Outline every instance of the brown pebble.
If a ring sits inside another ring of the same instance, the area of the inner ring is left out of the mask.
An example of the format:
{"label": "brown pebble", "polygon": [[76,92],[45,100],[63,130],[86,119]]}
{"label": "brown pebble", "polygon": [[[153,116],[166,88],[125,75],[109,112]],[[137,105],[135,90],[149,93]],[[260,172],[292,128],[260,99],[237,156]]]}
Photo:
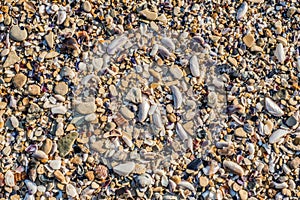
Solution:
{"label": "brown pebble", "polygon": [[90,180],[88,181],[93,181],[95,177],[94,174],[94,172],[93,171],[90,171],[86,172],[85,176],[86,174],[86,177]]}
{"label": "brown pebble", "polygon": [[203,176],[202,176],[199,178],[200,186],[205,187],[209,184],[209,181],[207,177]]}
{"label": "brown pebble", "polygon": [[248,198],[248,192],[242,189],[240,190],[239,191],[240,199],[243,200],[247,200]]}
{"label": "brown pebble", "polygon": [[247,137],[247,133],[244,131],[242,127],[240,127],[236,129],[234,133],[235,136],[240,137]]}
{"label": "brown pebble", "polygon": [[35,84],[31,85],[28,86],[28,91],[30,95],[36,96],[40,95],[40,90],[41,92],[40,86],[39,86]]}
{"label": "brown pebble", "polygon": [[57,83],[54,89],[54,91],[56,94],[65,95],[67,94],[68,90],[68,85],[64,82],[61,82]]}
{"label": "brown pebble", "polygon": [[16,88],[22,88],[25,84],[27,80],[27,78],[24,74],[20,73],[16,75],[15,75],[13,79],[13,83]]}
{"label": "brown pebble", "polygon": [[54,173],[54,175],[57,179],[58,180],[62,183],[65,183],[66,181],[64,175],[62,174],[63,173],[58,170],[57,169]]}
{"label": "brown pebble", "polygon": [[249,34],[245,36],[244,35],[243,40],[246,46],[250,48],[252,45],[253,47],[253,45],[255,42],[254,36],[251,34]]}

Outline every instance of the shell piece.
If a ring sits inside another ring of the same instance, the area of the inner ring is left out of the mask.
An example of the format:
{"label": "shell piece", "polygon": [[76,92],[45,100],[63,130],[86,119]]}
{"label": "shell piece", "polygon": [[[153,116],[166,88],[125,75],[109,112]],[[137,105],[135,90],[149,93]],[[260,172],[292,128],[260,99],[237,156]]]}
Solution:
{"label": "shell piece", "polygon": [[179,186],[187,189],[191,191],[195,192],[195,188],[192,184],[187,181],[182,181],[177,185]]}
{"label": "shell piece", "polygon": [[124,36],[121,36],[113,40],[109,45],[107,49],[107,53],[110,54],[115,54],[116,50],[120,48],[125,45],[128,40],[128,38],[127,37],[123,35]]}
{"label": "shell piece", "polygon": [[94,169],[96,178],[100,179],[102,180],[107,178],[108,176],[108,170],[106,166],[102,165],[99,165]]}
{"label": "shell piece", "polygon": [[63,24],[66,19],[67,15],[65,10],[64,9],[60,9],[57,14],[57,24],[59,25]]}
{"label": "shell piece", "polygon": [[153,122],[155,126],[159,128],[163,128],[163,125],[160,113],[156,110],[153,114],[152,117]]}
{"label": "shell piece", "polygon": [[168,58],[170,55],[170,53],[168,49],[161,45],[158,45],[158,53],[159,53],[161,57],[166,58]]}
{"label": "shell piece", "polygon": [[284,115],[284,111],[271,99],[267,97],[265,99],[265,103],[266,109],[268,112],[274,116],[275,116],[279,117]]}
{"label": "shell piece", "polygon": [[179,136],[182,141],[183,139],[183,141],[188,139],[188,135],[186,131],[184,129],[180,123],[177,123],[176,126],[176,131]]}
{"label": "shell piece", "polygon": [[248,9],[248,4],[247,2],[243,2],[239,8],[238,7],[236,18],[238,20],[242,19],[246,14]]}
{"label": "shell piece", "polygon": [[5,174],[4,181],[5,179],[5,184],[8,186],[12,187],[15,186],[14,174],[13,173],[11,170],[8,170]]}
{"label": "shell piece", "polygon": [[46,159],[47,161],[48,157],[47,154],[44,152],[40,150],[38,150],[32,154],[33,157],[37,159],[42,160]]}
{"label": "shell piece", "polygon": [[290,133],[290,131],[282,129],[279,129],[273,132],[273,133],[269,138],[269,143],[273,144],[274,143],[278,142],[281,138],[285,136],[289,133]]}
{"label": "shell piece", "polygon": [[37,191],[37,185],[33,182],[29,180],[26,180],[24,181],[28,190],[29,194],[35,194]]}
{"label": "shell piece", "polygon": [[283,46],[283,44],[282,43],[278,43],[275,50],[274,54],[278,60],[279,62],[279,63],[283,64],[284,62],[286,57],[285,52]]}
{"label": "shell piece", "polygon": [[241,166],[234,162],[226,160],[224,160],[223,163],[224,167],[228,169],[234,173],[240,176],[243,176],[244,174],[244,170]]}
{"label": "shell piece", "polygon": [[138,121],[141,122],[145,121],[148,115],[149,109],[150,109],[150,105],[149,105],[148,101],[144,101],[140,104],[139,105],[139,110],[138,117]]}
{"label": "shell piece", "polygon": [[190,69],[191,73],[194,77],[198,77],[200,76],[200,72],[199,63],[196,55],[193,55],[190,60]]}
{"label": "shell piece", "polygon": [[116,165],[118,166],[113,167],[113,171],[119,175],[122,176],[126,176],[131,173],[134,169],[135,167],[135,163],[133,162],[127,162],[127,163]]}
{"label": "shell piece", "polygon": [[76,189],[72,184],[67,184],[66,187],[66,191],[67,195],[72,196],[70,197],[74,197],[78,196]]}
{"label": "shell piece", "polygon": [[154,45],[150,53],[150,56],[155,56],[157,53],[159,48],[158,44],[154,44]]}
{"label": "shell piece", "polygon": [[175,49],[175,45],[171,39],[166,37],[165,37],[161,39],[162,44],[170,49],[174,51]]}
{"label": "shell piece", "polygon": [[178,87],[174,86],[171,86],[171,88],[173,95],[174,105],[175,109],[179,109],[182,105],[183,100],[182,95]]}

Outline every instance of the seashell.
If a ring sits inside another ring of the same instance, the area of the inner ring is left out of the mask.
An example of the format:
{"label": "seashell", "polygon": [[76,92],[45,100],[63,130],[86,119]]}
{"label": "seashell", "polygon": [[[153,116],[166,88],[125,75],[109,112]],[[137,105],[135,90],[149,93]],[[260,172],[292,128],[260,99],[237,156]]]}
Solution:
{"label": "seashell", "polygon": [[283,44],[282,43],[278,43],[275,50],[274,54],[278,60],[279,62],[279,63],[283,64],[284,62],[286,57],[285,52],[283,46]]}
{"label": "seashell", "polygon": [[48,157],[46,153],[40,150],[38,150],[32,154],[33,157],[39,160],[48,160]]}
{"label": "seashell", "polygon": [[15,185],[15,181],[13,172],[10,170],[8,170],[5,174],[4,178],[5,182],[6,185],[12,187],[16,186]]}
{"label": "seashell", "polygon": [[192,184],[187,181],[182,181],[177,185],[179,186],[189,190],[195,193],[195,188]]}
{"label": "seashell", "polygon": [[159,48],[158,44],[154,44],[154,45],[150,53],[150,56],[155,56],[157,53]]}
{"label": "seashell", "polygon": [[149,103],[147,103],[149,102],[145,100],[145,102],[144,100],[141,104],[140,102],[139,106],[138,121],[140,122],[144,122],[146,119],[147,118],[150,107]]}
{"label": "seashell", "polygon": [[182,105],[183,100],[182,95],[178,87],[174,86],[171,86],[172,94],[173,92],[173,97],[174,105],[175,109],[179,109]]}
{"label": "seashell", "polygon": [[160,113],[158,113],[160,112],[156,110],[153,114],[152,117],[153,122],[156,127],[159,128],[163,128],[163,125]]}
{"label": "seashell", "polygon": [[129,123],[128,122],[119,112],[113,120],[117,125],[118,126],[120,127],[125,126]]}
{"label": "seashell", "polygon": [[60,25],[64,23],[66,19],[67,15],[65,10],[61,8],[58,12],[57,15],[57,24]]}
{"label": "seashell", "polygon": [[283,189],[288,187],[288,184],[285,182],[281,183],[273,182],[274,188],[279,189]]}
{"label": "seashell", "polygon": [[127,163],[116,165],[118,166],[113,167],[113,171],[119,175],[122,176],[126,176],[130,174],[134,169],[135,167],[135,163],[133,162],[127,162]]}
{"label": "seashell", "polygon": [[246,14],[248,9],[248,5],[247,2],[243,2],[239,8],[238,7],[236,18],[238,20],[242,19]]}
{"label": "seashell", "polygon": [[37,191],[37,185],[33,182],[29,180],[26,180],[24,181],[28,190],[28,193],[31,195],[35,194]]}
{"label": "seashell", "polygon": [[153,185],[153,181],[150,175],[148,174],[143,174],[139,176],[138,177],[137,179],[139,184],[142,188],[150,186],[152,183]]}
{"label": "seashell", "polygon": [[170,53],[168,49],[161,45],[158,45],[158,52],[162,58],[168,58],[170,55]]}
{"label": "seashell", "polygon": [[282,129],[277,129],[277,130],[272,133],[272,134],[269,138],[269,143],[272,144],[280,141],[281,138],[284,137],[289,133],[290,133],[290,131]]}
{"label": "seashell", "polygon": [[27,176],[26,177],[26,172],[22,171],[24,172],[14,173],[14,177],[16,183],[17,182],[25,180]]}
{"label": "seashell", "polygon": [[223,161],[223,166],[231,171],[236,174],[240,176],[243,176],[244,174],[244,170],[241,166],[234,162],[226,160]]}
{"label": "seashell", "polygon": [[284,111],[271,99],[267,97],[265,99],[265,103],[266,109],[268,112],[274,116],[279,117],[284,115]]}
{"label": "seashell", "polygon": [[162,44],[167,47],[173,51],[175,50],[175,45],[171,39],[166,37],[165,37],[161,39]]}
{"label": "seashell", "polygon": [[190,60],[190,68],[191,74],[195,77],[199,77],[200,75],[200,71],[198,59],[196,55],[193,55]]}
{"label": "seashell", "polygon": [[124,35],[121,36],[113,40],[109,45],[107,49],[107,53],[110,54],[115,54],[118,49],[125,45],[128,40],[128,38]]}
{"label": "seashell", "polygon": [[189,139],[188,138],[188,137],[187,133],[179,122],[176,124],[176,131],[182,141]]}
{"label": "seashell", "polygon": [[78,196],[76,189],[72,184],[67,184],[66,187],[66,191],[67,195],[74,198],[74,197]]}
{"label": "seashell", "polygon": [[122,138],[124,142],[125,142],[128,147],[130,147],[130,148],[134,146],[131,139],[124,135],[123,134]]}
{"label": "seashell", "polygon": [[95,173],[95,177],[101,180],[105,180],[108,176],[108,170],[106,166],[103,165],[99,165],[94,169]]}

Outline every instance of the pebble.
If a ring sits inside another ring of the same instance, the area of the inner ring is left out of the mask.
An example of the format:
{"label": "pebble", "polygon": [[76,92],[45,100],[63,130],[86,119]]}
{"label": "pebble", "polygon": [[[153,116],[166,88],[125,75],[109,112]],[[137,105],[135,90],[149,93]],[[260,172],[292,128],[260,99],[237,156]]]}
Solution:
{"label": "pebble", "polygon": [[223,163],[224,167],[228,169],[234,173],[240,176],[243,176],[244,174],[244,170],[241,166],[236,163],[232,161],[224,160]]}
{"label": "pebble", "polygon": [[147,9],[141,11],[140,12],[143,16],[149,20],[156,20],[158,16],[158,14],[156,12],[150,11]]}
{"label": "pebble", "polygon": [[199,179],[200,186],[202,187],[206,187],[209,183],[209,181],[207,177],[203,176],[202,175]]}
{"label": "pebble", "polygon": [[12,80],[15,87],[19,89],[20,88],[21,88],[26,84],[27,80],[27,76],[22,73],[18,73],[20,74],[16,74],[13,78],[13,80]]}
{"label": "pebble", "polygon": [[57,170],[55,171],[53,172],[55,173],[53,173],[56,179],[62,183],[62,184],[66,183],[66,181],[65,177],[61,171]]}
{"label": "pebble", "polygon": [[42,150],[46,153],[44,154],[48,154],[47,155],[51,152],[53,145],[52,139],[51,141],[48,137],[44,142],[43,147],[42,145]]}
{"label": "pebble", "polygon": [[290,131],[282,129],[277,129],[279,130],[274,131],[272,134],[269,138],[269,143],[271,143],[271,144],[279,142],[279,140],[283,137],[285,137],[289,132],[290,134]]}
{"label": "pebble", "polygon": [[54,33],[53,32],[49,32],[45,37],[45,39],[47,43],[47,45],[51,48],[55,47],[54,46]]}
{"label": "pebble", "polygon": [[51,108],[51,113],[54,114],[64,114],[62,115],[66,114],[66,113],[68,110],[65,106],[61,105],[60,106],[56,106]]}
{"label": "pebble", "polygon": [[49,160],[49,165],[52,169],[57,170],[61,168],[61,160],[51,160],[50,162]]}
{"label": "pebble", "polygon": [[79,103],[76,107],[76,111],[81,114],[86,114],[84,115],[94,113],[96,111],[97,107],[95,103],[96,102],[83,102]]}
{"label": "pebble", "polygon": [[30,95],[36,96],[40,95],[40,90],[41,92],[40,86],[39,86],[35,84],[31,85],[28,86],[28,91]]}
{"label": "pebble", "polygon": [[68,85],[64,82],[58,82],[54,88],[54,91],[56,94],[63,95],[63,96],[67,94],[68,92]]}
{"label": "pebble", "polygon": [[28,192],[32,195],[34,195],[37,191],[37,185],[33,182],[29,180],[26,180],[24,181],[28,190]]}
{"label": "pebble", "polygon": [[92,7],[89,1],[85,1],[83,4],[83,6],[82,6],[84,11],[86,12],[90,12],[92,9]]}
{"label": "pebble", "polygon": [[253,34],[248,34],[243,37],[243,41],[248,48],[252,47],[255,43],[255,39]]}
{"label": "pebble", "polygon": [[28,36],[27,31],[25,28],[21,27],[20,27],[17,25],[13,25],[11,28],[9,34],[10,32],[10,37],[13,41],[14,40],[18,42],[21,42],[25,40],[26,40],[27,36]]}
{"label": "pebble", "polygon": [[247,133],[244,131],[243,127],[241,127],[237,128],[234,132],[234,135],[238,137],[246,138],[247,137]]}
{"label": "pebble", "polygon": [[15,64],[16,63],[20,61],[20,59],[17,54],[16,51],[10,51],[2,67],[5,68]]}
{"label": "pebble", "polygon": [[269,113],[273,115],[273,116],[280,117],[284,115],[284,111],[271,99],[266,97],[265,99],[265,103],[266,109]]}
{"label": "pebble", "polygon": [[127,162],[127,163],[116,165],[118,166],[113,167],[113,171],[119,175],[122,176],[126,176],[130,174],[134,169],[135,167],[135,163],[133,162]]}
{"label": "pebble", "polygon": [[129,110],[126,106],[124,106],[120,108],[120,113],[127,119],[133,119],[134,117],[134,113]]}
{"label": "pebble", "polygon": [[15,185],[14,175],[12,171],[10,170],[8,170],[5,174],[5,178],[4,176],[5,180],[5,183],[7,186],[14,187]]}
{"label": "pebble", "polygon": [[19,121],[15,116],[11,116],[10,119],[11,124],[14,128],[18,128],[19,126]]}
{"label": "pebble", "polygon": [[73,149],[73,145],[78,136],[78,134],[77,132],[74,132],[70,133],[58,140],[57,145],[58,145],[58,149],[60,156],[64,157],[68,154],[69,154],[72,149]]}
{"label": "pebble", "polygon": [[239,190],[240,199],[243,200],[247,200],[248,198],[248,192],[247,191],[242,189],[243,190]]}

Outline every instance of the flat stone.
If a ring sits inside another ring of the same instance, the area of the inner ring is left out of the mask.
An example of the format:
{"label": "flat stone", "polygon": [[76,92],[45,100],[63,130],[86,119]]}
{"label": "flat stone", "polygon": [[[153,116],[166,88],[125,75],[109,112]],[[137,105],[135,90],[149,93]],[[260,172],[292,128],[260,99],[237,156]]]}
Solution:
{"label": "flat stone", "polygon": [[89,1],[85,1],[82,6],[84,11],[86,12],[90,12],[92,8],[92,7]]}
{"label": "flat stone", "polygon": [[13,78],[13,80],[12,80],[15,87],[18,88],[22,88],[25,84],[27,80],[27,76],[23,75],[25,74],[20,73],[18,74],[16,74]]}
{"label": "flat stone", "polygon": [[238,63],[236,59],[232,57],[228,57],[228,59],[229,63],[233,65],[233,66],[237,66],[238,64]]}
{"label": "flat stone", "polygon": [[54,114],[65,114],[67,112],[67,108],[61,105],[60,106],[52,107],[51,109],[51,113]]}
{"label": "flat stone", "polygon": [[94,103],[96,102],[82,102],[76,106],[76,111],[81,114],[90,114],[95,112],[97,108],[96,104]]}
{"label": "flat stone", "polygon": [[58,52],[54,51],[50,51],[50,52],[46,54],[45,58],[48,59],[50,59],[58,56],[60,54]]}
{"label": "flat stone", "polygon": [[247,47],[250,47],[248,48],[252,47],[255,42],[255,39],[253,35],[252,34],[248,34],[243,37],[243,41]]}
{"label": "flat stone", "polygon": [[54,92],[57,94],[62,95],[66,95],[68,92],[68,85],[64,82],[61,82],[57,83],[54,89]]}
{"label": "flat stone", "polygon": [[52,169],[57,170],[61,168],[61,160],[50,160],[49,163],[49,165]]}
{"label": "flat stone", "polygon": [[158,16],[156,12],[150,11],[147,9],[144,10],[143,9],[140,13],[149,20],[156,20]]}
{"label": "flat stone", "polygon": [[234,133],[235,136],[240,137],[247,137],[247,134],[242,127],[240,127],[236,129]]}
{"label": "flat stone", "polygon": [[3,69],[4,68],[8,67],[20,61],[20,59],[17,55],[15,51],[11,51],[8,55],[8,56],[5,61],[3,65]]}
{"label": "flat stone", "polygon": [[131,111],[125,106],[124,106],[120,109],[120,113],[127,119],[133,119],[134,117],[134,113]]}
{"label": "flat stone", "polygon": [[54,36],[53,32],[48,33],[45,37],[45,39],[49,47],[52,48],[54,47]]}
{"label": "flat stone", "polygon": [[58,149],[60,156],[64,157],[73,149],[73,145],[78,136],[78,133],[76,132],[72,132],[67,135],[63,137],[59,140],[58,139],[57,145],[58,143]]}
{"label": "flat stone", "polygon": [[248,198],[248,192],[246,190],[240,189],[242,190],[239,190],[240,199],[243,200],[247,200]]}
{"label": "flat stone", "polygon": [[118,166],[113,167],[113,171],[119,175],[122,176],[126,176],[131,173],[134,169],[135,167],[135,163],[133,162],[127,162],[127,163],[116,165]]}
{"label": "flat stone", "polygon": [[10,38],[14,40],[19,42],[24,41],[27,37],[28,36],[27,31],[25,28],[22,28],[17,25],[13,25],[10,30]]}
{"label": "flat stone", "polygon": [[41,92],[40,86],[39,86],[35,84],[31,85],[28,86],[28,91],[30,95],[36,96],[40,95],[40,90]]}

